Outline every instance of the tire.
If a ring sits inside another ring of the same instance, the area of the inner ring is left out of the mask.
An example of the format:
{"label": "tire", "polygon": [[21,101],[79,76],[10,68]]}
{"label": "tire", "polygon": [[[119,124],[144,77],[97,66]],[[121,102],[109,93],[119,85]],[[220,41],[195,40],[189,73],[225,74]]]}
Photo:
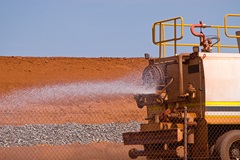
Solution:
{"label": "tire", "polygon": [[222,160],[229,160],[240,159],[240,130],[233,130],[224,134],[220,137],[218,139],[216,142],[215,152],[216,154],[214,155],[218,157]]}
{"label": "tire", "polygon": [[219,152],[221,144],[223,140],[223,138],[224,140],[228,132],[224,134],[219,137],[216,142],[210,149],[210,155],[213,157],[219,157]]}

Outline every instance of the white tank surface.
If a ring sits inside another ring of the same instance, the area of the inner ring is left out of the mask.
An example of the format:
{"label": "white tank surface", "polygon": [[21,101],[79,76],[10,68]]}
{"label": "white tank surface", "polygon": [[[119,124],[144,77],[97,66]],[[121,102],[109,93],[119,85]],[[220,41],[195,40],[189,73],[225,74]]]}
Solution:
{"label": "white tank surface", "polygon": [[240,124],[240,54],[224,53],[199,53],[203,60],[204,73],[205,81],[205,103],[206,107],[205,118],[209,124]]}

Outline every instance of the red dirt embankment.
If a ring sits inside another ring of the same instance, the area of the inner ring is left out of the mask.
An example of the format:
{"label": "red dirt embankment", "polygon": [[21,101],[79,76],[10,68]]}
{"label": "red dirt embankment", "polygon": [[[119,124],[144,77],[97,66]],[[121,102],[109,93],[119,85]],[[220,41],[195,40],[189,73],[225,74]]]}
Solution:
{"label": "red dirt embankment", "polygon": [[[64,57],[48,58],[22,57],[0,57],[0,96],[3,97],[19,91],[23,91],[30,88],[38,88],[56,85],[69,84],[83,82],[101,82],[108,83],[133,75],[135,80],[141,82],[141,75],[148,62],[142,58],[68,58]],[[12,103],[17,101],[17,97],[10,98],[5,104],[10,104],[0,108],[0,121],[1,125],[45,124],[78,123],[96,123],[119,122],[128,122],[133,120],[142,121],[145,117],[146,113],[144,109],[139,110],[136,105],[132,95],[110,96],[103,95],[89,99],[85,97],[78,100],[79,104],[68,102],[60,105],[61,102],[46,104],[37,103],[19,106],[18,105],[12,106]],[[42,146],[26,147],[4,148],[0,149],[0,159],[88,159],[127,159],[127,152],[129,148],[120,144],[105,143],[101,144],[82,145],[77,144],[62,146]]]}

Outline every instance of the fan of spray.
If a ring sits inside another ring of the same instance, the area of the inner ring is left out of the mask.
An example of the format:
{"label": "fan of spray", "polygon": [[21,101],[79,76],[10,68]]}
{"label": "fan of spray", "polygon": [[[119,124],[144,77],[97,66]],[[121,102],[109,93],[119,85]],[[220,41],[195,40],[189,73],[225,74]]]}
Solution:
{"label": "fan of spray", "polygon": [[134,76],[130,77],[126,77],[118,80],[108,82],[104,81],[96,82],[79,82],[75,83],[63,84],[52,85],[36,88],[30,88],[23,90],[19,90],[12,93],[4,96],[0,98],[0,107],[8,106],[19,107],[26,105],[37,104],[49,104],[50,102],[59,103],[69,101],[77,101],[81,98],[93,98],[101,96],[120,96],[132,94],[145,94],[154,92],[154,88],[147,88],[142,85],[139,81],[136,81]]}

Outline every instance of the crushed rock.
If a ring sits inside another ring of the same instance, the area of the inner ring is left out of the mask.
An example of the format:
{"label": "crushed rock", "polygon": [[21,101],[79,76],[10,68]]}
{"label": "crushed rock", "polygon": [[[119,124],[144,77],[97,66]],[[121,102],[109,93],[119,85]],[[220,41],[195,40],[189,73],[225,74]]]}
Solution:
{"label": "crushed rock", "polygon": [[0,126],[0,147],[26,146],[41,145],[45,144],[54,145],[62,145],[75,143],[86,144],[97,142],[112,142],[114,143],[123,142],[122,137],[122,133],[127,132],[140,131],[140,123],[135,121],[127,123],[116,123],[94,124],[78,124],[74,123],[60,124],[28,124],[21,126],[10,126],[8,125]]}

